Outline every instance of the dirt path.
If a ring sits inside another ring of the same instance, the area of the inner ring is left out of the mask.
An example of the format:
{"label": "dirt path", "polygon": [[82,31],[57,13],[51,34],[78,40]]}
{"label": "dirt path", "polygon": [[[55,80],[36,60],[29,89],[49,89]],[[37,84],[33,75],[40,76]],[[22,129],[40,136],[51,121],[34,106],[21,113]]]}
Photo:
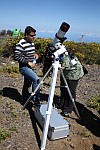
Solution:
{"label": "dirt path", "polygon": [[[17,79],[11,78],[9,75],[5,74],[1,74],[0,77],[0,90],[2,90],[3,94],[2,99],[0,99],[0,117],[1,127],[9,131],[11,135],[0,143],[0,150],[39,150],[39,147],[41,143],[42,136],[42,132],[34,116],[34,108],[30,109],[21,110],[22,107],[20,103],[21,97],[21,91],[23,82],[23,78],[20,74]],[[87,100],[100,93],[100,66],[95,65],[91,66],[87,65],[87,66],[89,73],[80,80],[77,90],[77,100],[76,104],[79,112],[82,119],[78,121],[78,119],[74,112],[68,117],[65,118],[71,125],[69,137],[52,141],[48,140],[47,138],[46,149],[47,150],[99,150],[100,148],[100,124],[99,113],[95,110],[88,107],[87,106]],[[47,86],[43,85],[41,88],[41,98],[42,103],[47,101],[49,88]],[[58,97],[59,89],[55,89],[55,101],[60,98]],[[57,84],[59,84],[59,80],[58,78]],[[37,65],[37,67],[37,72],[39,69]]]}

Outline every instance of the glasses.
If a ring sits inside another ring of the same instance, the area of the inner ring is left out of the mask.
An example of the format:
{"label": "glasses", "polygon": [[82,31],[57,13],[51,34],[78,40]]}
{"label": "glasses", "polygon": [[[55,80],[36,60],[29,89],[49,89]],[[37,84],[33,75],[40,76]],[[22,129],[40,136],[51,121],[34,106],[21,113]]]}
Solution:
{"label": "glasses", "polygon": [[36,34],[32,35],[31,34],[28,36],[32,37],[36,36]]}

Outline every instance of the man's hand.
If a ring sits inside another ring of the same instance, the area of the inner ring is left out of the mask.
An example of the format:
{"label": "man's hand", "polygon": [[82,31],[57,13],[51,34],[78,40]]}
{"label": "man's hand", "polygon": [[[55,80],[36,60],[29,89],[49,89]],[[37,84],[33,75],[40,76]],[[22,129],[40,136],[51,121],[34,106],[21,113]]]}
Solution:
{"label": "man's hand", "polygon": [[34,58],[37,60],[39,58],[38,54],[34,54]]}
{"label": "man's hand", "polygon": [[32,68],[36,67],[34,66],[36,65],[32,62],[28,62],[28,65]]}

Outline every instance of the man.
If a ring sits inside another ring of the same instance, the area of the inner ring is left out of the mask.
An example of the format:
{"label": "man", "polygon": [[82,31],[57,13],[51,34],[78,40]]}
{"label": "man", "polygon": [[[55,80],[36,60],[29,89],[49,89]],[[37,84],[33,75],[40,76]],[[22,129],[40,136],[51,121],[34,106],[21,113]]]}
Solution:
{"label": "man", "polygon": [[[32,42],[35,38],[36,34],[36,30],[30,26],[27,26],[25,30],[24,39],[21,39],[17,45],[16,43],[15,54],[15,61],[16,59],[19,63],[19,69],[20,73],[24,76],[24,82],[22,92],[22,104],[25,104],[26,101],[30,95],[29,92],[29,88],[32,84],[32,93],[35,90],[39,83],[39,78],[35,72],[34,69],[36,64],[35,63],[38,58],[38,54],[35,53],[35,46],[33,42]],[[32,98],[32,100],[33,100],[35,104],[39,104],[40,100],[40,91],[38,90]]]}

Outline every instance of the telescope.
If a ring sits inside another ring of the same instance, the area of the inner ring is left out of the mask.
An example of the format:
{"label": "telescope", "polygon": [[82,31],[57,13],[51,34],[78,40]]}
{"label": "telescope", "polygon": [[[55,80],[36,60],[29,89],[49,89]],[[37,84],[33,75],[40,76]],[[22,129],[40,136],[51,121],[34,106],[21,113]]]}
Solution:
{"label": "telescope", "polygon": [[[57,53],[59,56],[62,52],[63,54],[65,50],[66,52],[66,49],[64,45],[61,44],[68,38],[64,37],[67,31],[69,30],[70,26],[68,23],[64,22],[63,22],[60,27],[57,33],[56,33],[54,38],[51,43],[49,43],[45,53],[45,56],[43,68],[43,72],[44,76],[45,74],[48,70],[52,64],[53,59],[57,59],[54,57],[57,57]],[[53,53],[56,52],[55,54]]]}
{"label": "telescope", "polygon": [[56,51],[56,46],[55,48],[56,45],[54,44],[60,43],[58,42],[62,43],[68,38],[64,37],[67,31],[69,30],[70,26],[68,23],[64,22],[63,22],[60,27],[60,28],[57,33],[56,33],[54,38],[52,42],[53,43],[50,43],[48,47],[48,51],[52,52],[51,53],[55,51]]}
{"label": "telescope", "polygon": [[[46,141],[49,127],[50,125],[50,120],[53,104],[52,106],[53,102],[55,88],[57,77],[58,70],[60,67],[61,74],[63,78],[65,85],[65,86],[68,91],[69,95],[74,107],[77,114],[80,119],[80,116],[78,112],[77,108],[75,104],[74,99],[72,96],[66,80],[63,74],[63,72],[61,68],[60,60],[60,56],[64,54],[65,53],[69,58],[73,66],[74,65],[76,64],[75,59],[74,62],[72,58],[72,61],[68,53],[66,48],[62,43],[65,41],[66,37],[64,37],[64,36],[69,29],[70,27],[70,25],[64,22],[63,22],[60,27],[60,28],[56,34],[55,33],[55,37],[51,44],[49,45],[47,51],[48,49],[50,53],[51,51],[51,56],[53,56],[54,61],[53,63],[47,72],[44,77],[48,75],[52,68],[53,68],[51,84],[50,85],[50,89],[48,98],[48,102],[47,107],[46,114],[44,122],[43,133],[43,137],[41,143],[41,150],[45,150]],[[47,61],[46,59],[46,65],[48,61],[50,64],[49,58]],[[49,57],[49,52],[48,55]]]}
{"label": "telescope", "polygon": [[54,60],[58,60],[59,58],[59,61],[61,57],[60,56],[65,53],[68,57],[69,58],[71,63],[73,66],[77,63],[74,58],[71,58],[69,52],[68,53],[67,49],[63,44],[63,42],[68,38],[64,37],[67,31],[69,30],[70,26],[68,23],[64,22],[63,22],[60,27],[60,28],[57,33],[56,33],[54,38],[51,44],[49,46],[48,51],[48,53],[49,51],[52,56],[53,54]]}
{"label": "telescope", "polygon": [[63,22],[60,27],[60,28],[57,33],[56,33],[52,43],[53,43],[53,46],[55,46],[55,44],[59,42],[63,43],[63,42],[68,38],[64,37],[67,31],[69,30],[70,26],[68,23],[64,22]]}

